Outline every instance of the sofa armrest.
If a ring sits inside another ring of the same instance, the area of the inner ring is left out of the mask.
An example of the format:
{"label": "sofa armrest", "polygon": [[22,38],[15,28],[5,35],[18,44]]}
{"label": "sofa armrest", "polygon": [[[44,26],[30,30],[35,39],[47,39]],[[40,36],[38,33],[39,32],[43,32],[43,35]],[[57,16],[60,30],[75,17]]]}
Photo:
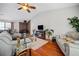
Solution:
{"label": "sofa armrest", "polygon": [[70,54],[68,55],[73,56],[79,56],[79,45],[73,44],[69,44],[70,48],[69,46],[70,50]]}
{"label": "sofa armrest", "polygon": [[73,43],[68,43],[70,47],[79,49],[79,44]]}
{"label": "sofa armrest", "polygon": [[5,41],[0,40],[0,56],[8,56],[12,55],[12,45],[9,45],[4,42]]}

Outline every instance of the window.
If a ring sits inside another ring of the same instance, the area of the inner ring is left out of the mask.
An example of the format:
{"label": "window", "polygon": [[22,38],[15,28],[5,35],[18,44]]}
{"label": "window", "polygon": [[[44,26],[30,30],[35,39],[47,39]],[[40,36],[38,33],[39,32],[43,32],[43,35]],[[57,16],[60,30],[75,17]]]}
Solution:
{"label": "window", "polygon": [[6,30],[11,29],[11,23],[7,22],[0,22],[0,30]]}
{"label": "window", "polygon": [[5,23],[5,28],[6,30],[11,29],[11,23]]}
{"label": "window", "polygon": [[0,30],[4,30],[4,22],[0,22]]}

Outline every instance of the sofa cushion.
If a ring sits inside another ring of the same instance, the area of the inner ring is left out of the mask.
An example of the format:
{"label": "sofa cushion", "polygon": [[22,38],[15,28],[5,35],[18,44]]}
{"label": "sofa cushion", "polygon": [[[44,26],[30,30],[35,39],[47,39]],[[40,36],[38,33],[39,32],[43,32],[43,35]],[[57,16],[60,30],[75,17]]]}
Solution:
{"label": "sofa cushion", "polygon": [[14,38],[18,37],[17,36],[21,37],[22,36],[21,33],[15,33],[11,36]]}
{"label": "sofa cushion", "polygon": [[75,44],[79,44],[79,40],[74,40],[73,38],[67,37],[66,40],[71,43]]}
{"label": "sofa cushion", "polygon": [[10,40],[12,40],[12,36],[6,31],[5,31],[1,33],[0,34],[1,37],[5,37],[9,39]]}
{"label": "sofa cushion", "polygon": [[79,41],[74,41],[74,43],[79,45]]}
{"label": "sofa cushion", "polygon": [[74,43],[75,40],[74,39],[70,37],[68,37],[64,38],[65,41],[70,43]]}
{"label": "sofa cushion", "polygon": [[0,40],[0,56],[11,56],[12,54],[12,46],[6,43],[2,40]]}
{"label": "sofa cushion", "polygon": [[74,39],[75,40],[79,40],[79,33],[77,32],[72,31],[70,32],[69,32],[65,35],[68,37],[70,37]]}
{"label": "sofa cushion", "polygon": [[6,44],[11,44],[11,40],[7,39],[9,38],[4,37],[0,37],[0,40],[4,41]]}

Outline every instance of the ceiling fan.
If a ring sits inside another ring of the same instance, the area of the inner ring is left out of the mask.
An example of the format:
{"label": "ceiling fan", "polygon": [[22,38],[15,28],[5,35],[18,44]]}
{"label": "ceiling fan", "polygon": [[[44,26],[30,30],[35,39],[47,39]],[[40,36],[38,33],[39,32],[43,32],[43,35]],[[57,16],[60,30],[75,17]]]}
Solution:
{"label": "ceiling fan", "polygon": [[31,11],[31,9],[36,9],[36,7],[31,5],[27,3],[16,3],[20,5],[20,9],[19,7],[18,10],[26,10],[29,14]]}

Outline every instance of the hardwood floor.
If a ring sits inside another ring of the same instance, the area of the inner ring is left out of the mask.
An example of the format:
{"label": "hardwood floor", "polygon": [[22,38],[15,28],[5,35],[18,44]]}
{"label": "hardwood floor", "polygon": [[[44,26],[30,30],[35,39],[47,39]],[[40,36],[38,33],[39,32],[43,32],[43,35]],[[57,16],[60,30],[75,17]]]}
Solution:
{"label": "hardwood floor", "polygon": [[50,40],[49,42],[40,48],[36,50],[31,50],[31,55],[34,56],[64,56],[64,55],[61,51],[56,42],[51,42]]}

